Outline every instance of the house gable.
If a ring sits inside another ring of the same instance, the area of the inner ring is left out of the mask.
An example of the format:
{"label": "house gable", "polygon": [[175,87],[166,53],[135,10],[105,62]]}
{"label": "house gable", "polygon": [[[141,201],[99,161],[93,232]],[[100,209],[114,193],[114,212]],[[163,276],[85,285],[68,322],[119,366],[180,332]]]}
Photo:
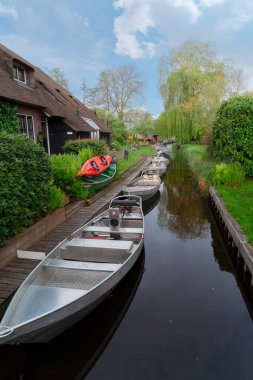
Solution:
{"label": "house gable", "polygon": [[[1,82],[0,93],[0,97],[4,100],[10,101],[18,105],[18,114],[22,114],[22,110],[26,107],[28,112],[33,115],[34,129],[34,140],[37,141],[37,136],[42,130],[41,119],[46,116],[48,120],[47,125],[47,136],[50,140],[50,129],[55,130],[51,134],[51,138],[55,135],[57,127],[61,129],[60,125],[67,127],[69,133],[61,136],[61,144],[71,136],[80,137],[91,137],[94,132],[94,129],[91,124],[86,122],[85,118],[91,120],[98,128],[101,132],[101,136],[109,142],[110,133],[110,129],[107,124],[103,119],[99,119],[93,111],[89,109],[80,101],[67,90],[61,86],[48,75],[37,67],[33,65],[1,44],[0,45],[0,76]],[[74,133],[70,134],[71,130]],[[23,115],[29,115],[28,113]]]}

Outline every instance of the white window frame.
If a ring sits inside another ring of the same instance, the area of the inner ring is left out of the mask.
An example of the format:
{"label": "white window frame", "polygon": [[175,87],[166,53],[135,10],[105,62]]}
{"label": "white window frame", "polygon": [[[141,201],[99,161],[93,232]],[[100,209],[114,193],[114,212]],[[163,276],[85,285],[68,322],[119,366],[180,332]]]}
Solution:
{"label": "white window frame", "polygon": [[[23,83],[27,83],[27,80],[25,67],[22,66],[16,63],[13,63],[13,72],[15,69],[16,75],[17,76],[13,76],[13,79],[19,82]],[[21,69],[24,73],[24,80],[20,79],[19,75],[19,71],[21,71]]]}
{"label": "white window frame", "polygon": [[90,125],[90,127],[95,131],[90,132],[91,139],[98,139],[99,141],[100,135],[100,129],[97,125],[92,119],[84,117],[81,117],[84,121]]}
{"label": "white window frame", "polygon": [[[21,131],[19,132],[22,134],[28,137],[33,139],[34,142],[35,140],[35,136],[34,119],[32,115],[23,114],[19,113],[17,114],[18,118],[20,116],[25,117],[26,127],[25,125],[26,129],[26,133],[25,133]],[[32,126],[33,136],[30,136],[29,131],[29,127],[28,118],[31,118],[32,124]],[[20,130],[21,128],[21,122],[20,124]],[[20,118],[19,121],[20,123]]]}

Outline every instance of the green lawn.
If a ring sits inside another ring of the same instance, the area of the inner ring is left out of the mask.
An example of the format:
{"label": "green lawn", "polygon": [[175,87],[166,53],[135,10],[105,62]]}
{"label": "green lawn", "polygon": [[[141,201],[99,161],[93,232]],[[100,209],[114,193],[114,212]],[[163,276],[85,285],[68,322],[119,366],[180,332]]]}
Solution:
{"label": "green lawn", "polygon": [[133,166],[144,157],[152,156],[154,153],[154,149],[152,145],[149,145],[145,147],[141,147],[138,149],[129,151],[128,159],[122,159],[118,160],[117,165],[117,178],[119,178],[122,173],[129,168]]}
{"label": "green lawn", "polygon": [[182,148],[186,155],[188,159],[191,168],[198,179],[201,178],[205,178],[208,184],[210,184],[211,183],[212,171],[217,162],[213,159],[209,157],[209,155],[207,151],[207,147],[206,145],[194,144],[186,144],[188,145],[183,145]]}
{"label": "green lawn", "polygon": [[234,187],[216,186],[217,191],[219,195],[223,200],[227,208],[231,214],[240,225],[243,231],[247,236],[250,243],[253,243],[253,180],[246,180],[242,186],[238,187]]}
{"label": "green lawn", "polygon": [[[245,180],[242,186],[238,187],[222,186],[223,185],[216,186],[212,185],[217,191],[220,197],[224,202],[228,210],[234,218],[240,224],[242,231],[247,235],[249,243],[253,243],[253,180]],[[193,144],[191,145],[183,145],[182,148],[186,155],[190,165],[197,178],[205,178],[208,184],[211,185],[212,170],[217,162],[208,155],[206,146],[202,145]]]}

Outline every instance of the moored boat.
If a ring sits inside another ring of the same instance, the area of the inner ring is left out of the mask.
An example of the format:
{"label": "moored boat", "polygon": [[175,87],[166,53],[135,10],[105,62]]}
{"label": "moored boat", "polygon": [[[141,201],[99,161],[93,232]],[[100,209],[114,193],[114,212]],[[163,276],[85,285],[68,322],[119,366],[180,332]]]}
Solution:
{"label": "moored boat", "polygon": [[157,154],[153,156],[152,161],[153,162],[160,162],[165,164],[166,165],[170,164],[169,163],[169,159],[161,155]]}
{"label": "moored boat", "polygon": [[108,155],[105,155],[101,154],[103,155],[98,155],[94,157],[93,157],[86,161],[76,175],[76,177],[88,176],[92,176],[97,175],[103,172],[108,168],[112,161],[112,156]]}
{"label": "moored boat", "polygon": [[147,167],[147,169],[154,170],[158,170],[159,172],[160,177],[164,176],[164,173],[165,175],[167,169],[167,165],[165,163],[161,162],[157,162],[152,160],[152,161]]}
{"label": "moored boat", "polygon": [[90,189],[97,190],[102,188],[106,186],[112,182],[116,174],[116,168],[117,170],[116,164],[111,164],[106,170],[99,174],[95,176],[84,176],[80,177],[80,179],[85,187]]}
{"label": "moored boat", "polygon": [[108,209],[72,234],[49,253],[32,272],[18,289],[4,315],[0,325],[0,344],[7,343],[47,342],[74,324],[86,315],[108,296],[115,287],[132,267],[139,256],[144,244],[144,221],[141,198],[136,196],[122,196],[113,198]]}
{"label": "moored boat", "polygon": [[159,175],[159,171],[155,169],[144,169],[139,177],[130,182],[127,186],[125,186],[123,190],[123,194],[131,195],[137,195],[141,197],[143,201],[148,199],[155,195],[159,190],[161,182],[160,176]]}

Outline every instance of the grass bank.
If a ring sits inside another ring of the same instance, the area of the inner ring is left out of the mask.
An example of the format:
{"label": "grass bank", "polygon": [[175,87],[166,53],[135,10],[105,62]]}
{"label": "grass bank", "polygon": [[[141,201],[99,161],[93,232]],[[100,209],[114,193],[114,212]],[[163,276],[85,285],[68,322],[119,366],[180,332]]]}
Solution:
{"label": "grass bank", "polygon": [[249,243],[253,244],[253,180],[246,179],[242,185],[236,187],[220,185],[213,185],[212,180],[212,173],[215,166],[218,162],[210,157],[207,151],[207,147],[203,145],[191,144],[193,145],[183,145],[182,148],[186,155],[190,166],[197,178],[199,186],[203,186],[202,181],[207,186],[212,185],[217,191],[220,197],[225,204],[229,212],[240,225],[242,230],[247,235]]}
{"label": "grass bank", "polygon": [[145,147],[141,147],[135,150],[130,150],[128,155],[128,159],[119,159],[117,163],[117,173],[116,178],[120,178],[123,173],[129,168],[133,166],[145,157],[152,156],[154,152],[154,149],[152,145],[149,145]]}
{"label": "grass bank", "polygon": [[235,187],[215,186],[216,189],[219,195],[223,200],[226,206],[230,213],[237,221],[240,225],[243,231],[247,235],[249,243],[253,244],[253,180],[246,180],[243,185],[239,187]]}

